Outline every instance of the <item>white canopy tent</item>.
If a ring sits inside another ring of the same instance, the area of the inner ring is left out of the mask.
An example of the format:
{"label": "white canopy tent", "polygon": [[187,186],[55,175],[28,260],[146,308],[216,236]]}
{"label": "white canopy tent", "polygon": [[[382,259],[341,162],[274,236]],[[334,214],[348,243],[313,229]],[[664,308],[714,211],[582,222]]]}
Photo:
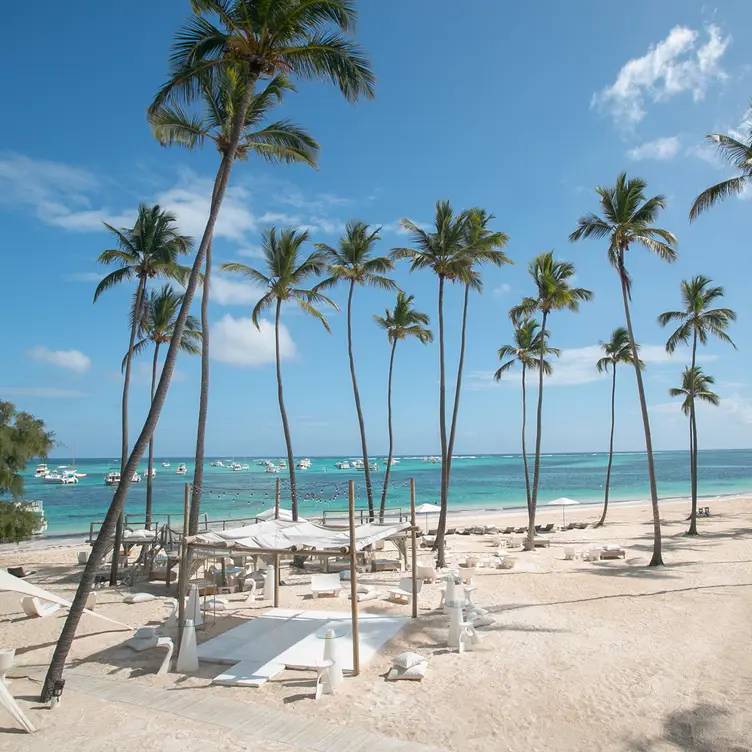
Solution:
{"label": "white canopy tent", "polygon": [[[255,516],[256,521],[264,521],[277,518],[277,512],[274,508],[270,508]],[[293,521],[293,516],[291,510],[280,508],[278,511],[278,519],[288,521]],[[299,517],[298,522],[306,521],[305,518]]]}
{"label": "white canopy tent", "polygon": [[562,527],[564,527],[566,523],[565,518],[565,508],[568,506],[580,505],[578,501],[565,497],[561,497],[548,503],[547,505],[552,506],[561,506],[562,510]]}
{"label": "white canopy tent", "polygon": [[415,508],[415,514],[425,514],[426,528],[428,528],[428,513],[436,513],[441,511],[441,507],[437,505],[429,503],[424,503]]}

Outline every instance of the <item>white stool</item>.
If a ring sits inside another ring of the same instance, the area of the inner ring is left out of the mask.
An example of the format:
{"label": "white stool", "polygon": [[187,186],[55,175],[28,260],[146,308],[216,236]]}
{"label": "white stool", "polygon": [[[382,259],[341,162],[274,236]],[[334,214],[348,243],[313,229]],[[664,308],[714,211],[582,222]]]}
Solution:
{"label": "white stool", "polygon": [[479,635],[471,622],[462,622],[460,625],[460,630],[458,646],[458,651],[460,654],[465,650],[470,649],[480,641]]}
{"label": "white stool", "polygon": [[315,664],[317,672],[317,677],[315,695],[316,701],[324,694],[334,694],[334,685],[332,681],[331,671],[335,664],[333,660],[327,659],[322,660],[317,660]]}

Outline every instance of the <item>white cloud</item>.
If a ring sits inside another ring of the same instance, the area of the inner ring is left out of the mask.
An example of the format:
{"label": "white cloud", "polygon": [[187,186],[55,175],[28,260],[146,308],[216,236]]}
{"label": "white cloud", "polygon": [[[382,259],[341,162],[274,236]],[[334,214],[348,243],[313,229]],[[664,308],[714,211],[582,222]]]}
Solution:
{"label": "white cloud", "polygon": [[732,395],[721,399],[720,407],[727,416],[731,420],[746,426],[752,426],[752,400],[741,396],[737,392]]}
{"label": "white cloud", "polygon": [[508,283],[503,283],[492,290],[492,294],[497,297],[501,297],[507,295],[512,290],[512,286]]}
{"label": "white cloud", "polygon": [[258,286],[243,280],[238,274],[231,277],[213,273],[210,280],[210,301],[223,305],[246,305],[255,304],[264,293]]}
{"label": "white cloud", "polygon": [[[275,362],[275,337],[274,324],[263,318],[259,320],[260,328],[255,327],[250,317],[235,318],[227,314],[213,325],[211,335],[211,358],[220,362],[239,366],[256,367]],[[280,323],[280,353],[282,360],[294,357],[296,353],[296,347],[286,326]]]}
{"label": "white cloud", "polygon": [[0,386],[0,394],[13,397],[24,396],[46,398],[74,398],[87,397],[87,394],[77,390],[46,387],[26,387]]}
{"label": "white cloud", "polygon": [[665,137],[646,142],[629,150],[628,155],[632,160],[639,161],[647,159],[663,161],[673,158],[679,152],[680,142],[677,136]]}
{"label": "white cloud", "polygon": [[0,156],[0,201],[10,206],[32,209],[38,218],[45,223],[71,230],[84,231],[103,230],[102,221],[117,226],[130,223],[136,215],[132,212],[120,213],[103,208],[92,208],[90,197],[102,191],[101,181],[94,175],[86,170],[50,160],[36,160],[20,154],[6,153]]}
{"label": "white cloud", "polygon": [[719,64],[730,41],[730,37],[723,37],[719,27],[710,24],[706,29],[708,38],[704,45],[696,46],[701,34],[697,31],[683,26],[675,26],[666,37],[641,57],[629,60],[620,70],[613,84],[594,94],[591,105],[609,113],[617,124],[627,127],[633,126],[645,117],[645,99],[649,98],[654,102],[664,101],[683,92],[690,92],[694,101],[702,100],[710,83],[727,78]]}
{"label": "white cloud", "polygon": [[260,246],[254,245],[249,245],[237,250],[235,253],[240,256],[246,257],[259,258],[263,257],[263,253]]}
{"label": "white cloud", "polygon": [[67,281],[71,281],[93,283],[99,283],[102,279],[104,275],[102,273],[94,272],[76,272],[74,273],[65,274],[63,278]]}
{"label": "white cloud", "polygon": [[[399,235],[405,236],[410,234],[410,232],[402,227],[398,219],[393,222],[382,224],[381,229],[382,233],[393,233]],[[431,227],[431,223],[419,222],[413,220],[409,220],[425,231],[430,231]]]}
{"label": "white cloud", "polygon": [[27,357],[37,361],[47,363],[79,373],[84,373],[90,369],[91,365],[91,359],[79,350],[52,350],[40,345],[26,352]]}

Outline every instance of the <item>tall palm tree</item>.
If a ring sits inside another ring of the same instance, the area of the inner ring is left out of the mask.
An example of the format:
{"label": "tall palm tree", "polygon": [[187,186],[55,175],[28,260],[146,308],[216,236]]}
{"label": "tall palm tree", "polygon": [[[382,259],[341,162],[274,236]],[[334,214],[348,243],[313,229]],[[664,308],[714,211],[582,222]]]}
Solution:
{"label": "tall palm tree", "polygon": [[381,500],[379,519],[383,523],[385,511],[393,454],[394,445],[392,419],[392,380],[396,346],[398,341],[411,337],[415,337],[423,344],[430,344],[433,340],[433,333],[426,328],[429,323],[429,316],[416,310],[411,306],[415,296],[408,296],[403,292],[398,292],[395,307],[391,310],[387,308],[384,316],[373,315],[378,326],[386,331],[391,348],[389,364],[387,400],[389,448]]}
{"label": "tall palm tree", "polygon": [[708,188],[699,194],[693,203],[689,215],[690,222],[696,220],[699,215],[719,202],[724,200],[730,196],[738,195],[748,186],[752,183],[752,106],[749,107],[746,119],[747,127],[746,142],[741,141],[729,135],[719,134],[710,134],[705,137],[708,142],[716,145],[719,155],[739,171],[740,175],[725,180]]}
{"label": "tall palm tree", "polygon": [[433,230],[429,232],[408,219],[400,219],[401,227],[410,234],[414,248],[403,247],[391,249],[391,257],[397,259],[410,259],[412,272],[423,269],[430,269],[438,277],[438,319],[440,382],[439,389],[439,421],[442,463],[439,525],[434,548],[437,552],[437,565],[442,568],[446,564],[444,543],[446,524],[448,493],[447,458],[448,441],[447,437],[444,323],[444,290],[446,281],[455,281],[463,266],[458,262],[465,247],[466,236],[467,212],[455,215],[449,201],[437,201]]}
{"label": "tall palm tree", "polygon": [[491,230],[488,226],[495,217],[481,208],[473,208],[466,213],[464,246],[458,261],[457,281],[464,285],[464,297],[461,330],[460,350],[451,423],[447,448],[446,466],[447,506],[450,483],[450,478],[461,392],[466,342],[468,305],[470,289],[482,292],[482,278],[476,267],[485,263],[490,263],[498,267],[513,263],[500,249],[506,247],[509,238],[505,233]]}
{"label": "tall palm tree", "polygon": [[[671,335],[666,344],[666,351],[672,354],[680,343],[691,344],[691,368],[693,373],[696,365],[696,353],[698,341],[703,345],[707,343],[709,334],[736,347],[726,331],[731,322],[736,321],[736,314],[731,308],[711,308],[714,302],[724,296],[723,288],[719,286],[712,286],[712,280],[702,275],[698,275],[690,280],[684,280],[681,284],[681,293],[684,306],[682,310],[665,312],[658,317],[658,323],[664,327],[672,322],[680,322],[678,327]],[[697,448],[692,442],[696,432],[694,404],[690,398],[689,412],[690,424],[690,476],[692,503],[691,519],[688,535],[697,535]]]}
{"label": "tall palm tree", "polygon": [[[245,81],[236,68],[228,67],[218,71],[213,81],[203,80],[199,108],[196,112],[186,110],[180,103],[163,105],[150,114],[149,119],[154,134],[163,145],[179,144],[189,149],[203,146],[207,140],[213,143],[221,155],[225,155],[231,142],[233,123],[245,90]],[[265,88],[253,95],[248,106],[235,159],[246,161],[252,154],[272,163],[302,163],[315,167],[320,146],[305,130],[286,119],[266,124],[271,110],[280,103],[286,91],[294,91],[294,87],[279,74],[269,81]],[[208,407],[210,365],[210,346],[208,313],[212,259],[212,248],[210,243],[206,251],[201,309],[201,328],[203,332],[200,398],[195,457],[188,530],[194,535],[198,528],[203,479],[205,433]]]}
{"label": "tall palm tree", "polygon": [[[104,222],[106,227],[116,236],[118,248],[104,251],[98,258],[98,262],[109,265],[116,264],[119,268],[105,276],[98,285],[94,294],[95,304],[102,293],[126,281],[137,280],[137,286],[134,297],[134,311],[141,311],[145,300],[147,281],[155,277],[182,278],[187,270],[179,264],[181,256],[188,253],[192,247],[192,239],[179,234],[174,214],[164,210],[158,205],[150,206],[140,205],[136,222],[132,228],[116,229]],[[128,431],[128,403],[131,375],[131,364],[139,317],[132,315],[128,349],[125,362],[121,420],[121,477],[125,470],[129,450]],[[119,557],[115,555],[112,562],[110,584],[116,585]],[[120,551],[121,525],[117,524],[114,551]]]}
{"label": "tall palm tree", "polygon": [[594,294],[587,289],[570,287],[570,281],[575,275],[575,266],[569,262],[555,261],[552,251],[538,255],[530,264],[528,270],[536,288],[535,295],[524,298],[521,303],[510,310],[510,316],[515,324],[537,312],[542,314],[541,330],[542,342],[538,352],[538,392],[535,457],[529,508],[529,521],[526,548],[534,551],[535,521],[540,471],[540,457],[542,429],[543,381],[545,373],[544,361],[545,353],[545,341],[548,331],[546,327],[549,315],[554,311],[565,310],[578,311],[580,303],[592,300]]}
{"label": "tall palm tree", "polygon": [[[626,266],[626,254],[633,244],[641,246],[668,262],[674,261],[677,257],[675,236],[671,232],[654,226],[660,211],[665,208],[665,196],[659,195],[647,199],[645,195],[646,182],[638,178],[628,179],[626,173],[620,173],[614,187],[596,187],[602,212],[601,216],[590,213],[579,218],[577,228],[570,236],[570,241],[577,241],[584,238],[608,238],[608,259],[619,275],[627,329],[632,352],[636,351],[634,334],[630,313],[631,285],[632,281]],[[635,361],[635,371],[644,431],[653,516],[654,543],[650,566],[663,565],[662,555],[660,517],[649,417],[640,365]]]}
{"label": "tall palm tree", "polygon": [[[137,311],[134,306],[131,313],[131,320],[139,314],[141,320],[137,322],[139,341],[133,345],[133,356],[138,355],[150,345],[154,345],[151,378],[150,400],[153,400],[157,381],[159,352],[162,345],[168,344],[174,335],[177,317],[183,296],[175,292],[169,284],[165,284],[160,290],[150,290],[144,301],[143,310]],[[201,332],[198,320],[188,315],[180,344],[180,351],[195,355],[201,353]],[[154,452],[154,434],[149,440],[146,490],[145,525],[147,529],[151,529],[152,503],[152,483]],[[126,366],[128,355],[123,358],[123,370]]]}
{"label": "tall palm tree", "polygon": [[700,367],[688,367],[683,371],[681,387],[668,389],[671,397],[685,397],[681,409],[690,419],[690,454],[695,456],[694,462],[690,462],[693,470],[693,487],[692,522],[695,526],[694,532],[688,531],[688,534],[696,535],[696,483],[697,477],[696,454],[698,444],[695,405],[696,401],[703,401],[715,406],[719,405],[720,399],[710,388],[714,383],[714,378],[703,373]]}
{"label": "tall palm tree", "polygon": [[317,290],[325,289],[343,281],[348,284],[347,319],[347,341],[350,372],[361,441],[366,489],[369,512],[369,519],[374,520],[374,507],[365,427],[356,375],[352,341],[352,301],[356,285],[369,286],[391,291],[397,288],[393,280],[382,275],[394,269],[393,262],[387,257],[376,257],[372,255],[375,244],[380,238],[379,229],[371,231],[368,225],[355,220],[348,222],[337,249],[319,242],[314,246],[324,254],[329,264],[328,270],[329,278],[318,285]]}
{"label": "tall palm tree", "polygon": [[304,259],[301,252],[302,245],[310,238],[307,231],[302,232],[291,229],[283,229],[277,234],[276,227],[262,233],[261,249],[266,262],[266,273],[240,263],[228,263],[221,266],[222,270],[243,275],[254,283],[263,287],[266,291],[253,309],[252,320],[256,327],[260,328],[260,314],[273,306],[275,310],[275,353],[278,400],[287,451],[291,496],[291,509],[294,521],[298,519],[297,493],[295,475],[295,465],[289,424],[284,400],[282,376],[279,329],[282,304],[286,302],[294,302],[307,314],[317,318],[329,332],[328,321],[316,306],[326,304],[338,310],[336,304],[315,289],[305,289],[300,286],[311,277],[321,275],[326,269],[326,255],[321,251],[315,251]]}
{"label": "tall palm tree", "polygon": [[[526,487],[526,499],[528,508],[530,512],[531,496],[530,482],[526,446],[526,378],[527,370],[535,371],[542,367],[545,375],[551,375],[552,367],[549,360],[544,359],[549,355],[557,357],[561,354],[559,349],[547,347],[546,342],[546,333],[539,331],[539,324],[535,319],[527,318],[514,325],[513,344],[504,345],[498,349],[498,356],[502,363],[494,375],[494,379],[499,382],[504,374],[519,363],[521,367],[522,405],[522,433],[521,438],[523,463]],[[541,350],[545,358],[540,360]]]}
{"label": "tall palm tree", "polygon": [[237,68],[245,83],[245,89],[235,116],[226,153],[222,157],[213,188],[208,220],[186,286],[186,292],[150,411],[132,451],[84,571],[65,625],[59,639],[40,695],[45,702],[51,698],[55,682],[59,680],[98,567],[126,499],[132,477],[154,430],[168,391],[178,352],[178,347],[227,187],[250,101],[258,80],[281,74],[300,79],[329,81],[335,84],[349,101],[374,95],[374,78],[369,63],[358,46],[346,36],[354,28],[358,13],[350,0],[191,0],[193,15],[177,34],[171,59],[169,80],[160,90],[149,109],[151,114],[166,104],[195,102],[201,95],[204,80],[211,81],[228,67]]}
{"label": "tall palm tree", "polygon": [[[613,332],[608,342],[601,341],[599,344],[604,354],[596,363],[596,367],[599,373],[606,372],[611,368],[612,374],[611,405],[611,421],[609,447],[609,454],[605,484],[603,512],[595,527],[603,526],[607,515],[613,454],[615,423],[615,398],[617,365],[621,363],[626,364],[634,364],[633,351],[629,339],[629,335],[626,329],[618,326]],[[638,361],[640,369],[645,367],[643,361]]]}

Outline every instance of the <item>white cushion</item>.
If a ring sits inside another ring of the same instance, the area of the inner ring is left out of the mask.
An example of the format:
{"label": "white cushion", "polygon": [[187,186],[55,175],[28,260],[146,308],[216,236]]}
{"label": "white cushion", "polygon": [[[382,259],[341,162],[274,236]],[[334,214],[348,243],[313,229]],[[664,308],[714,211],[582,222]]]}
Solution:
{"label": "white cushion", "polygon": [[427,663],[419,663],[407,669],[397,667],[393,667],[389,672],[386,678],[391,681],[406,680],[419,681],[424,678],[427,666]]}
{"label": "white cushion", "polygon": [[155,595],[148,593],[134,593],[126,595],[123,599],[123,603],[139,603],[151,601],[156,599]]}
{"label": "white cushion", "polygon": [[492,615],[488,614],[479,616],[472,621],[472,625],[475,627],[480,627],[489,626],[495,623],[495,619]]}
{"label": "white cushion", "polygon": [[156,628],[150,627],[141,627],[136,630],[134,636],[135,638],[140,640],[152,638],[156,632]]}
{"label": "white cushion", "polygon": [[397,656],[393,660],[393,666],[399,668],[408,669],[418,664],[426,662],[428,659],[414,652],[406,651]]}

